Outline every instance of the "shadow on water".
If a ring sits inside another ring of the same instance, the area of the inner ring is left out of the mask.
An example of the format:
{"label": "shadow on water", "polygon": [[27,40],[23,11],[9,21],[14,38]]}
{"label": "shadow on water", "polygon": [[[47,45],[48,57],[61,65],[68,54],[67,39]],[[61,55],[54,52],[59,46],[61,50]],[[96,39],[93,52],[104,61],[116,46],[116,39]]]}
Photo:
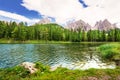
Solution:
{"label": "shadow on water", "polygon": [[105,68],[105,67],[109,68],[113,68],[114,66],[115,65],[111,64],[107,66],[106,65],[107,61],[106,63],[103,63],[101,59],[100,54],[96,49],[98,46],[102,44],[103,43],[98,44],[94,43],[69,43],[64,44],[0,44],[0,68],[2,68],[11,67],[19,64],[26,61],[33,62],[37,62],[39,61],[43,63],[44,64],[49,65],[53,67],[55,66],[59,66],[66,67],[72,69],[79,69],[96,68]]}

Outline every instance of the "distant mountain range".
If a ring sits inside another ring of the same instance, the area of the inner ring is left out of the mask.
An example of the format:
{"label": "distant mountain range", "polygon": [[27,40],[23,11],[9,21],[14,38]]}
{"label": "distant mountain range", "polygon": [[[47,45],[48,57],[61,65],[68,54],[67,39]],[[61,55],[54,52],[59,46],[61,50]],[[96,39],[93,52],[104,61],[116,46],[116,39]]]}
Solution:
{"label": "distant mountain range", "polygon": [[[113,24],[112,24],[106,19],[102,21],[103,20],[101,20],[97,22],[96,23],[94,26],[92,26],[82,20],[74,21],[67,24],[67,29],[73,30],[76,31],[80,29],[81,30],[87,31],[92,30],[98,30],[103,31],[101,30],[109,31],[107,30],[118,28],[119,26],[117,23]],[[36,24],[47,24],[51,23],[50,19],[46,18],[41,20]]]}
{"label": "distant mountain range", "polygon": [[102,30],[109,31],[107,30],[118,28],[117,24],[112,24],[106,19],[102,21],[101,20],[97,22],[96,23],[94,26],[92,26],[85,22],[81,20],[77,21],[67,24],[68,29],[71,29],[76,30],[80,28],[82,30],[87,31],[91,29],[92,30],[97,30],[104,31]]}

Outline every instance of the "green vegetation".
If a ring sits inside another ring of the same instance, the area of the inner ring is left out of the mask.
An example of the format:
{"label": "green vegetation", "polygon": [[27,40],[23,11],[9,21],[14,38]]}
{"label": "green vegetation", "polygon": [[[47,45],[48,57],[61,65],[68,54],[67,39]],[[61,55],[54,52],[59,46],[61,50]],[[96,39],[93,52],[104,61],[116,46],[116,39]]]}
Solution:
{"label": "green vegetation", "polygon": [[[0,39],[0,43],[3,44],[10,43],[14,44],[18,43],[16,44],[20,43],[24,44],[22,43],[27,44],[40,44],[38,43],[42,44],[40,43],[45,44],[47,43],[48,44],[51,43],[49,44],[60,43],[72,43],[69,41],[51,41],[39,40],[31,40],[21,41],[17,41],[10,39],[9,40],[5,39]],[[87,41],[87,43],[88,43],[88,42]]]}
{"label": "green vegetation", "polygon": [[105,44],[100,46],[99,48],[99,52],[100,51],[103,58],[107,60],[120,60],[120,43],[108,43],[110,44]]}
{"label": "green vegetation", "polygon": [[118,67],[115,69],[96,69],[80,70],[70,70],[66,68],[63,68],[59,67],[54,71],[50,71],[50,67],[44,65],[39,63],[36,63],[36,68],[38,68],[38,71],[36,73],[30,74],[30,72],[24,68],[19,66],[14,67],[12,68],[4,69],[0,69],[0,80],[95,80],[93,79],[97,80],[95,79],[100,80],[119,80],[120,78],[120,67]]}
{"label": "green vegetation", "polygon": [[[87,32],[80,29],[79,29],[75,31],[71,29],[71,30],[62,27],[62,26],[55,24],[36,24],[32,26],[28,26],[24,23],[22,22],[17,24],[16,22],[8,22],[0,21],[0,43],[59,43],[82,42],[97,42],[116,41],[120,41],[120,29],[113,29],[108,31],[90,30]],[[100,80],[104,80],[104,78],[108,78],[106,80],[110,79],[111,80],[119,80],[120,78],[120,68],[118,67],[115,69],[98,69],[80,70],[71,70],[64,68],[59,67],[54,71],[50,71],[50,67],[48,66],[43,65],[39,63],[36,63],[36,68],[38,68],[38,70],[36,73],[32,74],[27,70],[25,68],[18,66],[11,68],[4,69],[0,69],[0,80],[92,80],[96,78],[96,79]],[[98,48],[101,53],[102,57],[107,60],[116,60],[120,59],[120,44],[114,43],[116,44],[108,44],[102,45]]]}
{"label": "green vegetation", "polygon": [[[0,40],[1,38],[0,42],[3,43],[6,41],[9,41],[6,43],[13,43],[29,41],[34,42],[35,40],[38,41],[46,41],[44,42],[53,41],[60,41],[77,42],[94,42],[98,41],[96,42],[115,41],[120,41],[120,29],[114,29],[107,31],[91,30],[87,31],[89,32],[79,29],[78,29],[75,31],[71,29],[72,30],[68,29],[67,29],[57,24],[36,24],[32,26],[27,26],[26,23],[20,22],[22,23],[10,22],[0,21]],[[3,40],[5,39],[5,41],[1,41]]]}

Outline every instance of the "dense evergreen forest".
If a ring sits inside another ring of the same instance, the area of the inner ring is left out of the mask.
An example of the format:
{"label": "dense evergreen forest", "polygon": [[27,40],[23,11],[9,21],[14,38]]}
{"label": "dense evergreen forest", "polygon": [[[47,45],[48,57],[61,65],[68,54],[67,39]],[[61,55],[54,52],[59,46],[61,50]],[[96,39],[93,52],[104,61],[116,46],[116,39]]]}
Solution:
{"label": "dense evergreen forest", "polygon": [[77,31],[67,29],[57,24],[36,24],[32,26],[27,26],[26,23],[20,22],[22,23],[10,22],[0,21],[0,39],[12,39],[16,41],[20,41],[33,40],[37,40],[54,41],[68,41],[75,42],[88,41],[92,42],[93,41],[120,41],[120,29],[118,29],[118,28],[107,31],[91,30],[87,31],[83,31],[80,29],[75,30]]}

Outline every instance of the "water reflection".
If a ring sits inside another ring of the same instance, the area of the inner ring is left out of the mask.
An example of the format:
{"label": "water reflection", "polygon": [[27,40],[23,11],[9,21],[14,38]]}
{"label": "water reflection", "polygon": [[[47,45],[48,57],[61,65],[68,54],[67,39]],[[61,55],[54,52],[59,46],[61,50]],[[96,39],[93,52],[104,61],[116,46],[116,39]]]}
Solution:
{"label": "water reflection", "polygon": [[32,62],[36,62],[38,61],[43,63],[44,64],[49,65],[53,67],[55,66],[59,66],[66,67],[72,69],[79,69],[96,68],[104,68],[108,67],[109,68],[113,68],[115,67],[114,64],[111,64],[106,66],[106,63],[103,63],[101,59],[100,54],[98,51],[96,51],[97,46],[101,44],[84,44],[76,43],[72,43],[70,44],[0,44],[0,68],[2,68],[11,67],[19,64],[26,61]]}

